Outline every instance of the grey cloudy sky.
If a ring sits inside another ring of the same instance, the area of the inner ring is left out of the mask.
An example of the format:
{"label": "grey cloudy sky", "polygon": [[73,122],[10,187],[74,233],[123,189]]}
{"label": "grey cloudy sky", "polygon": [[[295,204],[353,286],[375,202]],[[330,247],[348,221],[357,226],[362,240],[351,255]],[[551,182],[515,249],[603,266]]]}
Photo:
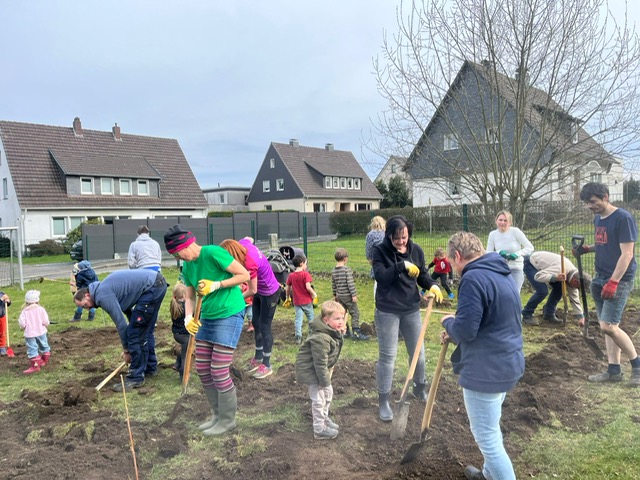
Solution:
{"label": "grey cloudy sky", "polygon": [[3,21],[0,37],[3,47],[3,71],[0,77],[0,119],[71,127],[74,116],[79,116],[85,129],[109,131],[116,121],[124,133],[173,138],[178,140],[201,186],[251,185],[271,141],[287,143],[290,138],[298,138],[301,145],[321,147],[332,142],[336,149],[349,150],[361,160],[361,137],[370,129],[370,119],[384,108],[373,77],[372,58],[380,52],[384,28],[394,28],[396,0],[354,0],[184,1],[146,0],[72,1],[3,1],[0,10]]}
{"label": "grey cloudy sky", "polygon": [[[380,54],[384,30],[392,34],[396,29],[395,9],[400,0],[276,0],[243,2],[210,0],[134,0],[73,0],[7,1],[0,3],[2,56],[0,119],[71,127],[74,116],[79,116],[85,129],[109,131],[116,121],[124,133],[173,138],[178,140],[202,188],[218,185],[251,185],[271,141],[284,142],[297,137],[301,145],[321,147],[332,142],[336,149],[351,151],[363,163],[361,140],[370,136],[371,120],[386,107],[376,88],[371,59]],[[365,150],[367,165],[363,165],[372,178],[384,160]],[[630,5],[632,22],[640,19],[638,7]],[[624,0],[611,1],[614,11],[624,4]]]}

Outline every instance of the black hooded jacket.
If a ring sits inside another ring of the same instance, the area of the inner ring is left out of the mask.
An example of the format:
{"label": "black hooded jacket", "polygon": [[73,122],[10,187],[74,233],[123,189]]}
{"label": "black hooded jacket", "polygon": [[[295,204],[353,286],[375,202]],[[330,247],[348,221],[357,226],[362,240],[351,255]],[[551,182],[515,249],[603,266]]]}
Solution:
{"label": "black hooded jacket", "polygon": [[[426,267],[424,253],[420,246],[416,244],[409,239],[406,253],[400,254],[392,244],[390,238],[385,237],[382,243],[375,246],[372,257],[374,275],[377,282],[376,297],[376,308],[383,312],[400,314],[413,312],[419,309],[420,295],[418,285],[427,291],[435,284]],[[420,270],[419,276],[415,279],[409,276],[404,264],[405,260],[415,264]]]}

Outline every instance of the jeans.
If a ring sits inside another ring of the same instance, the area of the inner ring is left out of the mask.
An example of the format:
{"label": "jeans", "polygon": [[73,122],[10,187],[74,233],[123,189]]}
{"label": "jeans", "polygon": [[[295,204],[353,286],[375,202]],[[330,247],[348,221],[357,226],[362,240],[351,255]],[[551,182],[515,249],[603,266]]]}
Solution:
{"label": "jeans", "polygon": [[517,291],[520,292],[522,288],[524,281],[524,274],[523,269],[519,268],[510,268],[511,276],[512,276],[516,283]]}
{"label": "jeans", "polygon": [[[386,394],[391,391],[394,367],[397,354],[398,342],[398,331],[402,333],[409,356],[410,364],[417,343],[421,327],[420,311],[398,314],[383,312],[377,309],[374,315],[379,347],[379,356],[376,365],[376,377],[378,393]],[[415,383],[425,383],[425,358],[424,347],[422,345],[413,379]]]}
{"label": "jeans", "polygon": [[28,358],[31,359],[37,357],[42,353],[50,352],[50,349],[46,333],[45,333],[37,337],[25,338]]}
{"label": "jeans", "polygon": [[[525,257],[524,262],[524,273],[535,291],[521,312],[523,316],[532,316],[536,308],[545,298],[549,292],[549,288],[546,283],[536,281],[535,276],[538,271],[529,261],[529,257]],[[543,309],[544,316],[553,317],[558,303],[562,297],[562,282],[554,282],[549,285],[551,288],[551,292]]]}
{"label": "jeans", "polygon": [[309,325],[309,332],[311,329],[310,325],[314,318],[314,314],[313,303],[302,305],[294,305],[295,317],[295,333],[296,337],[302,337],[302,332],[303,314],[305,315],[308,321]]}
{"label": "jeans", "polygon": [[[78,306],[75,313],[74,318],[79,319],[81,319],[83,311],[83,307]],[[88,315],[89,320],[93,320],[95,317],[96,309],[94,308],[90,308],[89,311],[89,317]]]}
{"label": "jeans", "polygon": [[502,405],[507,393],[483,393],[463,388],[463,396],[471,431],[484,459],[483,472],[484,477],[489,480],[515,480],[516,478],[511,461],[504,447],[500,423]]}
{"label": "jeans", "polygon": [[622,318],[622,314],[631,291],[633,288],[633,280],[620,282],[616,291],[612,299],[602,299],[601,294],[603,286],[607,283],[608,279],[603,278],[600,274],[596,274],[591,285],[591,293],[593,297],[599,321],[611,324],[619,324]]}

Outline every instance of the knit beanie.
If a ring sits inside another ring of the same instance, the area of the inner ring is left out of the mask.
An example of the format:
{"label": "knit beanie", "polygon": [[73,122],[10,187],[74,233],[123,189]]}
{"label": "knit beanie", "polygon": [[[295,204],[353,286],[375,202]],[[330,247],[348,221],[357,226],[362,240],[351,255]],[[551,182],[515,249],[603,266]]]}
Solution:
{"label": "knit beanie", "polygon": [[164,239],[165,246],[168,253],[172,255],[186,248],[196,241],[195,237],[191,232],[186,230],[180,224],[176,224],[165,232]]}

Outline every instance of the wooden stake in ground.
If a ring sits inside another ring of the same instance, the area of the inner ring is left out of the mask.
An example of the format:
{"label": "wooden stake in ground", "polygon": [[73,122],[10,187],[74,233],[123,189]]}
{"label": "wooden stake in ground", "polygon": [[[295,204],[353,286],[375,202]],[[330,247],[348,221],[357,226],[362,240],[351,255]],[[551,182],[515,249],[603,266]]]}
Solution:
{"label": "wooden stake in ground", "polygon": [[127,424],[128,428],[130,442],[130,446],[132,453],[136,480],[139,480],[139,476],[137,466],[134,444],[130,422],[130,418],[129,415],[127,402],[126,397],[126,390],[124,380],[124,376],[120,375],[125,408]]}
{"label": "wooden stake in ground", "polygon": [[100,391],[105,385],[127,365],[126,362],[123,362],[111,373],[97,386],[95,388],[96,391]]}
{"label": "wooden stake in ground", "polygon": [[[195,335],[190,335],[185,361],[183,368],[182,391],[181,396],[185,395],[187,390],[189,381],[192,363],[192,359],[195,349]],[[200,316],[203,297],[204,296],[198,295],[196,305],[196,309],[194,317],[194,321],[200,321]]]}

